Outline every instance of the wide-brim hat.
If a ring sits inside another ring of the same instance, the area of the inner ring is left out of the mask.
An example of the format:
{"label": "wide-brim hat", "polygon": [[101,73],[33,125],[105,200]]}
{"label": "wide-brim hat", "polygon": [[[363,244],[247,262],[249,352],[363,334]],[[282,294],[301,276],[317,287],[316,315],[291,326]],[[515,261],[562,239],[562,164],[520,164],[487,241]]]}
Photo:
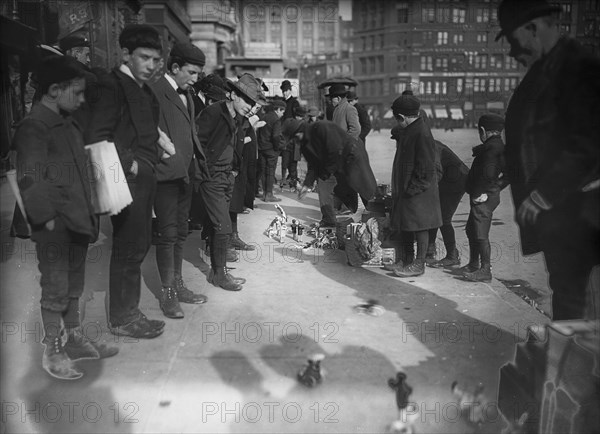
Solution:
{"label": "wide-brim hat", "polygon": [[522,25],[538,17],[550,15],[561,11],[560,5],[552,5],[543,0],[503,0],[498,9],[498,18],[501,29],[494,40],[498,41],[502,36],[510,35],[516,29]]}
{"label": "wide-brim hat", "polygon": [[253,76],[248,73],[243,73],[236,82],[227,79],[227,85],[230,90],[237,91],[257,104],[262,105],[266,105],[267,101],[262,89],[261,83]]}
{"label": "wide-brim hat", "polygon": [[330,98],[337,96],[341,96],[343,97],[347,95],[347,91],[345,85],[340,83],[335,83],[330,86],[328,92],[327,96]]}

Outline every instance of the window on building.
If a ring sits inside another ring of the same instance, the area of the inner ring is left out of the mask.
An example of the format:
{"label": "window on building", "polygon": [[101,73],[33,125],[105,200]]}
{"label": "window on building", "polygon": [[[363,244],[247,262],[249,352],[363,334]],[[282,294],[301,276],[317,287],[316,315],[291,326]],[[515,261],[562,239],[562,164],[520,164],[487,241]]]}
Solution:
{"label": "window on building", "polygon": [[518,79],[516,78],[511,78],[511,89],[515,89],[516,88],[518,83]]}
{"label": "window on building", "polygon": [[423,37],[423,44],[426,45],[431,44],[433,40],[434,36],[433,37],[434,33],[431,31],[426,31],[422,33]]}
{"label": "window on building", "polygon": [[287,40],[287,50],[288,52],[292,51],[293,52],[297,52],[298,46],[296,37],[288,37]]}
{"label": "window on building", "polygon": [[484,78],[480,79],[480,90],[481,92],[485,92],[486,90],[486,79],[482,79]]}
{"label": "window on building", "polygon": [[382,49],[384,45],[384,36],[382,33],[381,35],[377,35],[376,38],[377,43],[376,48],[378,49]]}
{"label": "window on building", "polygon": [[456,82],[456,90],[457,94],[461,95],[463,91],[464,81],[462,78],[458,78]]}
{"label": "window on building", "polygon": [[560,3],[561,10],[559,18],[562,21],[571,21],[572,17],[572,5],[567,3],[562,3],[561,5]]}
{"label": "window on building", "polygon": [[461,8],[457,8],[455,7],[452,11],[452,22],[455,23],[465,23],[466,17],[466,10]]}
{"label": "window on building", "polygon": [[563,35],[569,35],[571,31],[571,25],[569,24],[561,24],[560,27],[560,33]]}
{"label": "window on building", "polygon": [[424,94],[425,92],[425,83],[422,81],[420,81],[419,84],[419,92],[420,94]]}
{"label": "window on building", "polygon": [[304,5],[303,7],[302,5],[300,12],[301,12],[301,16],[303,21],[313,21],[314,17],[314,7],[311,5]]}
{"label": "window on building", "polygon": [[311,37],[304,37],[303,40],[303,48],[302,46],[303,52],[312,53],[313,45],[313,38]]}
{"label": "window on building", "polygon": [[432,71],[433,69],[433,61],[432,56],[421,56],[421,71]]}
{"label": "window on building", "polygon": [[444,7],[438,6],[436,15],[437,19],[437,23],[449,23],[451,18],[451,10],[449,7],[443,6]]}
{"label": "window on building", "polygon": [[439,95],[440,93],[440,83],[439,81],[435,81],[434,86],[434,93],[435,95]]}
{"label": "window on building", "polygon": [[280,5],[274,4],[269,8],[270,15],[269,20],[272,22],[281,22],[282,12]]}
{"label": "window on building", "polygon": [[437,32],[437,44],[440,45],[447,45],[448,43],[448,32]]}
{"label": "window on building", "polygon": [[249,22],[249,32],[250,42],[266,42],[266,22],[262,21]]}
{"label": "window on building", "polygon": [[409,9],[408,3],[406,2],[401,2],[396,5],[397,11],[397,23],[408,23]]}
{"label": "window on building", "polygon": [[501,69],[503,66],[503,61],[504,55],[500,54],[495,54],[490,56],[490,67],[492,68]]}
{"label": "window on building", "polygon": [[330,66],[327,67],[328,72],[328,76],[333,76],[334,74],[334,67],[330,65]]}
{"label": "window on building", "polygon": [[281,31],[281,23],[279,22],[271,22],[270,24],[271,42],[276,42],[280,43],[282,34]]}
{"label": "window on building", "polygon": [[487,43],[488,39],[488,35],[487,32],[481,32],[477,34],[476,39],[478,43]]}
{"label": "window on building", "polygon": [[504,91],[506,92],[510,91],[510,80],[509,78],[505,78],[504,81]]}
{"label": "window on building", "polygon": [[490,21],[493,24],[498,24],[497,15],[497,10],[496,8],[492,8],[491,10]]}
{"label": "window on building", "polygon": [[479,92],[480,90],[480,79],[478,78],[474,78],[473,83],[473,91],[475,92]]}
{"label": "window on building", "polygon": [[360,58],[360,74],[366,75],[367,73],[368,75],[367,66],[367,59],[363,57],[364,58]]}
{"label": "window on building", "polygon": [[367,38],[365,37],[361,37],[361,47],[362,51],[366,51],[368,50],[367,45]]}
{"label": "window on building", "polygon": [[429,80],[426,84],[426,88],[425,86],[426,91],[424,91],[428,94],[431,94],[432,92],[432,82],[430,81]]}
{"label": "window on building", "polygon": [[435,22],[435,8],[431,6],[426,6],[422,8],[422,22],[427,23],[431,23]]}
{"label": "window on building", "polygon": [[401,32],[399,35],[399,45],[403,47],[409,46],[408,45],[408,36],[407,32]]}
{"label": "window on building", "polygon": [[302,28],[303,36],[304,38],[308,37],[312,38],[313,36],[313,23],[309,22],[305,22],[302,24]]}
{"label": "window on building", "polygon": [[375,36],[373,35],[369,37],[368,49],[371,50],[375,49]]}
{"label": "window on building", "polygon": [[474,20],[478,23],[485,23],[489,22],[489,9],[487,8],[477,8],[476,10],[476,15],[475,13],[476,20]]}
{"label": "window on building", "polygon": [[369,63],[368,73],[371,74],[377,73],[376,72],[376,58],[374,57],[370,57],[368,61]]}
{"label": "window on building", "polygon": [[287,25],[287,37],[289,38],[294,37],[292,38],[297,38],[298,30],[298,24],[295,22],[288,22]]}
{"label": "window on building", "polygon": [[397,58],[397,69],[404,71],[407,69],[408,57],[407,55],[398,55]]}

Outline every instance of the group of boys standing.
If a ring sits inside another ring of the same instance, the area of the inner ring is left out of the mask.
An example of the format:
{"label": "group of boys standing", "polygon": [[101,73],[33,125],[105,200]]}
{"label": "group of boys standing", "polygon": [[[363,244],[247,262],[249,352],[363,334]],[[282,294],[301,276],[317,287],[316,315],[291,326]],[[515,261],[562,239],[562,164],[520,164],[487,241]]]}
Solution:
{"label": "group of boys standing", "polygon": [[[166,322],[147,318],[139,308],[141,288],[141,265],[153,241],[152,217],[156,216],[154,239],[161,289],[156,295],[163,313],[169,318],[183,318],[180,303],[201,304],[207,302],[207,297],[188,290],[182,277],[183,245],[188,234],[188,220],[194,185],[198,184],[211,260],[208,282],[225,290],[240,291],[245,280],[231,275],[226,267],[227,253],[237,221],[229,207],[233,195],[244,194],[245,182],[239,174],[243,170],[246,144],[257,139],[248,120],[266,102],[259,80],[246,73],[236,82],[226,81],[227,98],[208,106],[201,112],[196,126],[196,114],[191,89],[200,78],[205,62],[203,51],[190,43],[175,44],[168,57],[166,73],[150,84],[161,63],[163,46],[158,31],[150,25],[129,25],[122,32],[118,40],[122,51],[122,64],[111,71],[97,74],[94,97],[84,96],[89,71],[72,56],[50,56],[41,61],[37,75],[40,100],[16,131],[13,144],[17,152],[17,171],[21,195],[36,247],[41,275],[41,308],[45,348],[41,365],[49,374],[60,379],[77,379],[83,375],[72,362],[81,359],[97,359],[116,355],[119,349],[90,341],[81,330],[79,301],[83,291],[87,248],[99,235],[99,219],[94,210],[88,171],[90,164],[83,145],[106,141],[114,142],[132,199],[129,205],[111,218],[113,234],[108,293],[108,327],[114,335],[150,339],[162,334]],[[51,173],[51,166],[76,170]]]}

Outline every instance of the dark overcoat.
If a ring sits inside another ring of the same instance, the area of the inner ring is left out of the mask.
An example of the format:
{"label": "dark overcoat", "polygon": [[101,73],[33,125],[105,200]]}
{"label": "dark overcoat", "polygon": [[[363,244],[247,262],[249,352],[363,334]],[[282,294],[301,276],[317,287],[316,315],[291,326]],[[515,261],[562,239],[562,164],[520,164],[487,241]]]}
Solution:
{"label": "dark overcoat", "polygon": [[420,231],[440,227],[442,223],[438,185],[438,165],[435,143],[430,130],[421,117],[416,120],[396,136],[397,142],[397,147],[392,170],[392,204],[391,222],[393,229],[407,231]]}
{"label": "dark overcoat", "polygon": [[197,137],[196,126],[194,119],[194,104],[190,94],[186,93],[187,108],[177,92],[164,76],[151,86],[159,102],[161,108],[159,120],[159,127],[168,136],[175,146],[176,153],[168,158],[162,160],[156,165],[157,181],[159,182],[183,179],[186,183],[190,183],[190,177],[194,178],[195,172],[195,164],[191,165],[192,159],[196,154],[196,161],[201,169],[201,173],[207,173],[205,156]]}
{"label": "dark overcoat", "polygon": [[466,183],[469,169],[461,159],[446,145],[436,140],[435,143],[439,155],[441,170],[441,178],[438,183],[439,191],[440,196],[458,194],[464,194],[466,187]]}
{"label": "dark overcoat", "polygon": [[357,111],[361,130],[359,136],[364,143],[366,138],[372,128],[371,124],[370,117],[365,107],[359,103],[355,103],[355,107]]}
{"label": "dark overcoat", "polygon": [[91,191],[87,156],[85,152],[82,133],[77,124],[71,117],[62,117],[40,103],[34,106],[31,112],[20,124],[15,133],[13,141],[17,154],[17,170],[18,182],[26,213],[33,230],[32,239],[36,239],[36,230],[52,219],[60,218],[70,231],[87,236],[90,243],[94,242],[98,235],[98,220],[94,213],[91,198]]}
{"label": "dark overcoat", "polygon": [[600,221],[598,206],[600,200],[598,187],[590,188],[595,180],[600,179],[600,80],[600,61],[587,53],[579,43],[571,39],[561,39],[546,57],[532,65],[513,95],[507,109],[505,126],[506,136],[506,175],[510,181],[515,211],[535,188],[552,205],[552,209],[539,217],[537,227],[520,226],[521,244],[524,255],[541,251],[537,234],[547,232],[541,225],[554,225],[562,221],[569,227],[580,227],[582,221],[587,226],[598,228]]}
{"label": "dark overcoat", "polygon": [[363,142],[359,139],[351,136],[332,121],[317,121],[307,126],[303,140],[301,150],[311,169],[304,184],[311,185],[317,177],[324,180],[335,174],[338,184],[335,190],[335,194],[342,199],[354,197],[353,202],[343,201],[356,212],[357,203],[356,192],[367,202],[374,196],[376,188],[376,180],[369,163],[369,159]]}
{"label": "dark overcoat", "polygon": [[237,142],[237,148],[234,158],[235,162],[234,166],[239,173],[235,180],[232,197],[230,204],[230,211],[237,213],[241,213],[246,208],[253,209],[256,178],[257,140],[255,131],[246,118],[242,124],[242,130],[244,134],[240,134],[240,137]]}
{"label": "dark overcoat", "polygon": [[473,153],[474,159],[469,172],[466,188],[466,192],[474,198],[478,197],[482,194],[499,194],[501,187],[501,182],[499,177],[504,171],[505,166],[504,151],[504,144],[500,136],[492,136],[482,144],[473,148]]}

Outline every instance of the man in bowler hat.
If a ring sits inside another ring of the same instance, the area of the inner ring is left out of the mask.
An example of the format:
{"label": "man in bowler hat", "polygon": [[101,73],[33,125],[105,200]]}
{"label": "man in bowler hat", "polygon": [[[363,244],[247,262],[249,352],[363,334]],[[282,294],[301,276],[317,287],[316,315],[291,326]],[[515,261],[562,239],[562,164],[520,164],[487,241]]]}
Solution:
{"label": "man in bowler hat", "polygon": [[347,91],[345,85],[338,83],[329,86],[328,95],[334,108],[332,121],[353,137],[359,138],[361,131],[361,126],[359,120],[358,113],[355,107],[348,102],[347,97]]}
{"label": "man in bowler hat", "polygon": [[577,41],[560,35],[556,14],[560,11],[560,6],[551,5],[542,0],[505,0],[499,5],[498,14],[501,30],[496,39],[505,37],[510,46],[509,55],[529,69],[515,91],[507,108],[505,128],[506,142],[506,176],[510,182],[517,222],[520,228],[521,248],[525,255],[543,251],[552,291],[552,318],[556,320],[583,319],[586,306],[585,289],[593,267],[600,262],[600,195],[600,157],[599,153],[600,131],[600,60],[587,52]]}
{"label": "man in bowler hat", "polygon": [[167,63],[167,72],[152,87],[161,108],[159,126],[172,142],[176,152],[169,156],[165,155],[155,167],[157,179],[157,186],[154,204],[158,234],[155,239],[156,247],[156,259],[162,286],[158,297],[163,314],[170,318],[183,318],[184,314],[179,303],[200,304],[205,303],[208,299],[203,295],[194,293],[185,285],[182,274],[183,247],[188,234],[188,219],[192,196],[192,184],[198,170],[201,179],[207,176],[206,159],[197,137],[194,116],[194,105],[190,91],[201,73],[205,63],[205,55],[199,48],[190,43],[177,43],[172,48]]}
{"label": "man in bowler hat", "polygon": [[286,104],[286,109],[282,118],[282,122],[286,119],[295,117],[295,111],[300,105],[296,97],[292,97],[292,86],[290,80],[284,80],[280,86],[280,90],[282,91],[283,99]]}

